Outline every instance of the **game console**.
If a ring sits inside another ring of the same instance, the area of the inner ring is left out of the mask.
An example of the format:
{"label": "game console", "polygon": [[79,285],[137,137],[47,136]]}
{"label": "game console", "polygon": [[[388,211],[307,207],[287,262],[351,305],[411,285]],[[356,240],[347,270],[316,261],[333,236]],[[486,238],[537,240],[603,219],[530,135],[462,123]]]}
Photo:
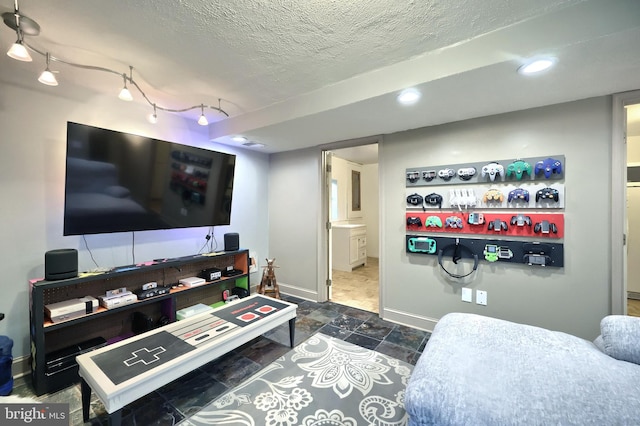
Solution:
{"label": "game console", "polygon": [[244,272],[243,271],[239,269],[235,269],[233,266],[229,266],[225,268],[225,269],[222,273],[223,276],[226,277],[230,277],[242,274]]}
{"label": "game console", "polygon": [[[136,302],[138,299],[136,295],[129,291],[125,291],[123,292],[119,292],[115,294],[103,296],[99,298],[101,306],[107,309],[111,309],[122,306],[130,304]],[[108,294],[112,292],[107,292]]]}
{"label": "game console", "polygon": [[186,287],[190,287],[189,288],[198,286],[202,285],[206,283],[206,280],[202,278],[198,277],[188,277],[179,280],[179,284],[181,284]]}
{"label": "game console", "polygon": [[52,322],[59,322],[79,317],[85,315],[87,310],[85,302],[79,299],[73,299],[46,305],[45,306],[45,312]]}
{"label": "game console", "polygon": [[95,297],[89,296],[85,296],[85,297],[78,299],[81,301],[85,303],[85,313],[87,314],[92,313],[96,311],[99,305],[99,301]]}
{"label": "game console", "polygon": [[170,293],[170,288],[161,286],[159,287],[153,287],[145,289],[143,285],[142,289],[135,292],[138,300],[142,300]]}
{"label": "game console", "polygon": [[209,269],[202,270],[199,276],[207,281],[216,281],[222,278],[222,271],[218,268],[209,268]]}

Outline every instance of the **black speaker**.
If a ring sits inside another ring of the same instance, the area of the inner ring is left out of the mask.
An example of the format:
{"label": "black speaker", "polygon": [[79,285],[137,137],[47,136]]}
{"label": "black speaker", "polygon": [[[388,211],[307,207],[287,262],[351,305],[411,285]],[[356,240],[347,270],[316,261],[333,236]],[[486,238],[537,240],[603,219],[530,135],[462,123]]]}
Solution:
{"label": "black speaker", "polygon": [[239,234],[237,233],[228,233],[224,234],[224,250],[227,251],[234,251],[239,250]]}
{"label": "black speaker", "polygon": [[45,280],[58,280],[72,278],[78,276],[78,253],[76,249],[58,249],[45,252]]}

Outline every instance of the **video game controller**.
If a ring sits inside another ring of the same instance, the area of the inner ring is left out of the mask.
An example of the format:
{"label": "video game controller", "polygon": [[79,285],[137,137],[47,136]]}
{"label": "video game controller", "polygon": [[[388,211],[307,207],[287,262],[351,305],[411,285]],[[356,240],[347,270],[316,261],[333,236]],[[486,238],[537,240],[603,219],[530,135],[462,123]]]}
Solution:
{"label": "video game controller", "polygon": [[501,191],[497,189],[489,189],[484,195],[482,200],[486,203],[497,202],[502,203],[503,199],[504,199],[503,195]]}
{"label": "video game controller", "polygon": [[433,206],[437,206],[441,209],[443,198],[442,196],[436,193],[432,193],[425,196],[424,201],[427,204]]}
{"label": "video game controller", "polygon": [[488,223],[488,230],[492,230],[496,232],[499,232],[503,230],[507,232],[508,228],[507,223],[503,221],[500,219],[496,219]]}
{"label": "video game controller", "polygon": [[425,237],[413,237],[408,239],[408,248],[410,252],[422,252],[432,254],[436,253],[436,241],[432,239]]}
{"label": "video game controller", "polygon": [[485,222],[484,215],[481,213],[470,213],[467,220],[468,224],[473,225],[483,225]]}
{"label": "video game controller", "polygon": [[463,223],[461,218],[457,216],[450,216],[446,218],[445,223],[445,227],[450,228],[458,229],[463,227]]}
{"label": "video game controller", "polygon": [[492,162],[483,166],[481,173],[481,177],[489,176],[490,181],[495,181],[496,176],[500,176],[504,175],[504,167],[496,162]]}
{"label": "video game controller", "polygon": [[422,227],[422,222],[420,218],[420,217],[413,216],[409,216],[408,218],[407,216],[406,222],[407,226],[413,226]]}
{"label": "video game controller", "polygon": [[529,163],[522,160],[517,160],[508,165],[506,173],[506,177],[513,175],[515,175],[516,180],[521,180],[525,173],[531,175],[531,171],[532,167]]}
{"label": "video game controller", "polygon": [[437,175],[437,174],[435,170],[432,170],[428,171],[423,171],[422,173],[422,177],[425,181],[429,182],[433,180]]}
{"label": "video game controller", "polygon": [[508,202],[524,200],[523,201],[529,202],[529,191],[521,188],[517,188],[509,192],[508,197]]}
{"label": "video game controller", "polygon": [[446,181],[448,181],[455,175],[455,171],[453,169],[449,168],[445,168],[438,171],[438,177]]}
{"label": "video game controller", "polygon": [[554,234],[558,232],[557,227],[555,223],[545,220],[541,221],[543,222],[539,222],[535,224],[534,228],[534,232],[536,233],[540,233],[545,234],[554,233]]}
{"label": "video game controller", "polygon": [[420,194],[415,193],[410,195],[407,198],[407,203],[414,206],[421,206],[423,203],[423,198]]}
{"label": "video game controller", "polygon": [[476,174],[477,170],[473,167],[468,167],[466,168],[462,168],[458,169],[457,174],[460,179],[464,181],[468,181],[469,180]]}
{"label": "video game controller", "polygon": [[553,200],[554,202],[558,202],[559,200],[559,191],[553,188],[547,187],[541,189],[537,191],[536,196],[536,202],[539,202],[541,200]]}
{"label": "video game controller", "polygon": [[537,176],[540,172],[544,173],[545,178],[550,178],[552,174],[562,174],[562,164],[560,161],[553,158],[549,158],[540,161],[535,164],[534,172]]}
{"label": "video game controller", "polygon": [[441,220],[440,217],[436,216],[428,216],[425,222],[425,227],[437,227],[442,228],[443,225]]}
{"label": "video game controller", "polygon": [[414,183],[417,182],[420,176],[419,172],[415,171],[409,171],[411,172],[407,172],[407,179],[410,183]]}
{"label": "video game controller", "polygon": [[532,222],[530,217],[525,215],[519,214],[520,215],[512,216],[510,222],[510,223],[513,227],[513,225],[522,227],[523,226],[531,226]]}

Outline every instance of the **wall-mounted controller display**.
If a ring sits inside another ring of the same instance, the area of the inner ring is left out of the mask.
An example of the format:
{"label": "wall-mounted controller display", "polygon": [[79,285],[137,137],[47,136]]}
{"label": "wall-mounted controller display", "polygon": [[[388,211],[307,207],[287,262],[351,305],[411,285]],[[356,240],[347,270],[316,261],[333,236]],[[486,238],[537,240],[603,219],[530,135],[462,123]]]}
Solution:
{"label": "wall-mounted controller display", "polygon": [[425,186],[451,184],[518,182],[560,180],[564,179],[565,155],[546,156],[509,159],[489,161],[438,165],[407,168],[406,173],[407,186]]}
{"label": "wall-mounted controller display", "polygon": [[406,253],[421,255],[435,255],[442,249],[458,242],[468,248],[458,254],[463,258],[471,258],[475,256],[488,262],[508,263],[535,266],[564,267],[563,244],[551,242],[527,242],[512,240],[497,240],[433,236],[406,235]]}

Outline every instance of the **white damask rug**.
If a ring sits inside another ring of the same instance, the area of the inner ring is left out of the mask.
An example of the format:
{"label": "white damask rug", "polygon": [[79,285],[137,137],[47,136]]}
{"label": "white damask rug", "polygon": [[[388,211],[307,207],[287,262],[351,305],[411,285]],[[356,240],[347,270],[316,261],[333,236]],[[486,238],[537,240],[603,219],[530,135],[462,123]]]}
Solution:
{"label": "white damask rug", "polygon": [[220,425],[265,426],[311,426],[406,425],[408,420],[404,407],[405,388],[413,367],[409,364],[376,352],[321,334],[316,334],[271,364],[182,423],[181,426]]}

